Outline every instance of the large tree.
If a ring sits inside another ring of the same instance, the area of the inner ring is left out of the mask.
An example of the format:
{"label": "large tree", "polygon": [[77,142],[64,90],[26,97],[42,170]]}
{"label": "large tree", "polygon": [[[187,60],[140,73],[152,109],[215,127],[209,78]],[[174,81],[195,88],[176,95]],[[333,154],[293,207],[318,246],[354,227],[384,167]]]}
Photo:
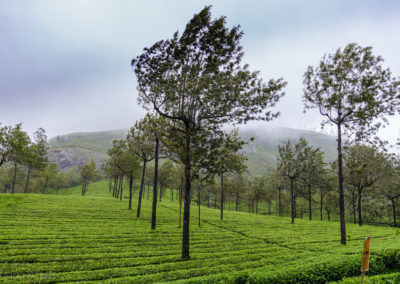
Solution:
{"label": "large tree", "polygon": [[344,155],[345,182],[354,188],[358,195],[358,205],[357,209],[358,213],[358,223],[361,227],[363,223],[362,212],[362,194],[364,190],[374,185],[378,180],[383,179],[390,173],[392,166],[389,159],[385,153],[380,151],[375,147],[371,147],[364,145],[355,145],[346,149]]}
{"label": "large tree", "polygon": [[184,203],[184,216],[182,240],[182,259],[189,260],[189,232],[191,173],[192,162],[191,155],[194,138],[200,134],[212,133],[220,129],[223,123],[242,123],[255,119],[269,120],[279,115],[270,110],[283,94],[282,89],[286,84],[282,79],[276,80],[270,80],[267,84],[258,78],[258,73],[249,71],[247,65],[241,65],[241,60],[243,56],[242,48],[239,43],[243,34],[237,26],[227,29],[225,17],[211,20],[210,7],[206,7],[199,13],[194,15],[181,35],[177,31],[171,39],[159,41],[149,48],[145,48],[143,54],[132,60],[132,65],[138,81],[138,101],[143,107],[157,111],[161,116],[176,121],[176,130],[180,135],[183,142],[183,150],[179,154],[179,160],[184,164],[185,170]]}
{"label": "large tree", "polygon": [[364,48],[355,43],[350,43],[343,50],[339,49],[333,54],[325,55],[316,68],[309,66],[304,75],[304,103],[306,109],[316,108],[325,118],[321,125],[332,124],[337,127],[337,136],[339,196],[341,239],[342,244],[346,245],[345,211],[343,181],[342,135],[346,134],[358,140],[364,139],[377,131],[384,121],[384,115],[395,113],[398,102],[399,81],[391,77],[391,73],[388,69],[384,69],[380,63],[384,60],[379,56],[373,56],[371,47]]}

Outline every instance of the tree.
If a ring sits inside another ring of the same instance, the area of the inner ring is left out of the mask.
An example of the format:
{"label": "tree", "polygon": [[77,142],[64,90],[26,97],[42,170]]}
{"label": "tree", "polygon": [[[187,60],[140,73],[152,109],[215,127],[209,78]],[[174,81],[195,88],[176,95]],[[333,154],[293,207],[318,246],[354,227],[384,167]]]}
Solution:
{"label": "tree", "polygon": [[[228,134],[223,133],[221,136],[221,140],[217,142],[219,145],[214,155],[214,161],[208,165],[209,169],[211,172],[213,171],[220,176],[220,190],[221,194],[220,199],[220,219],[223,220],[224,202],[224,174],[229,173],[235,173],[240,174],[247,168],[244,162],[247,158],[242,154],[237,151],[241,150],[245,142],[241,140],[239,136],[237,131],[233,131]],[[210,169],[210,168],[214,163],[214,169]]]}
{"label": "tree", "polygon": [[355,188],[358,194],[358,222],[361,227],[363,223],[362,212],[362,194],[365,189],[370,187],[375,184],[378,180],[383,178],[390,172],[391,166],[390,161],[384,153],[378,151],[377,147],[370,147],[363,145],[355,145],[346,149],[344,155],[344,163],[345,161],[344,170],[346,182]]}
{"label": "tree", "polygon": [[82,166],[81,170],[80,168],[80,173],[82,180],[82,195],[85,195],[89,184],[97,178],[98,174],[98,172],[96,168],[95,162],[96,161],[92,160],[90,162]]}
{"label": "tree", "polygon": [[392,206],[393,222],[394,227],[398,226],[397,225],[396,221],[397,217],[396,210],[396,203],[400,197],[400,168],[399,159],[397,158],[394,160],[392,160],[392,169],[387,176],[383,179],[379,181],[380,185],[380,193],[390,201]]}
{"label": "tree", "polygon": [[1,123],[0,126],[0,167],[6,162],[8,161],[8,158],[11,151],[10,138],[10,133],[12,129],[12,127],[10,126],[1,126]]}
{"label": "tree", "polygon": [[28,147],[24,158],[24,162],[28,167],[27,179],[26,180],[24,192],[27,193],[28,191],[28,187],[30,176],[32,169],[43,170],[47,166],[48,162],[47,154],[48,148],[47,141],[47,137],[43,128],[39,128],[34,134],[34,142]]}
{"label": "tree", "polygon": [[324,56],[319,65],[315,68],[309,66],[304,75],[304,101],[305,109],[317,108],[321,114],[327,118],[321,124],[334,124],[337,128],[338,172],[338,180],[341,238],[341,244],[346,245],[345,211],[343,177],[342,134],[353,135],[356,140],[362,140],[376,132],[385,120],[384,115],[389,114],[394,114],[398,105],[398,89],[400,82],[391,77],[391,72],[380,65],[383,60],[380,56],[373,56],[371,47],[363,48],[354,42],[346,46],[343,50],[339,49],[333,54]]}
{"label": "tree", "polygon": [[175,121],[176,135],[182,145],[182,150],[179,154],[179,159],[184,165],[185,171],[183,233],[182,237],[182,259],[189,260],[189,233],[191,173],[192,165],[191,153],[194,145],[194,137],[212,133],[219,130],[224,123],[242,123],[255,119],[269,120],[275,118],[278,114],[269,110],[279,99],[284,93],[280,91],[286,84],[282,79],[270,80],[267,85],[258,77],[258,73],[249,71],[247,65],[241,66],[240,63],[243,56],[242,48],[239,43],[242,33],[237,25],[231,29],[225,27],[225,16],[211,21],[210,7],[205,7],[200,13],[195,15],[187,25],[182,35],[175,33],[172,39],[159,41],[149,48],[144,49],[144,53],[131,61],[138,81],[138,101],[143,107],[157,111],[161,116]]}
{"label": "tree", "polygon": [[307,189],[307,195],[309,210],[309,220],[312,220],[312,186],[317,184],[321,178],[324,172],[325,163],[324,162],[323,153],[319,148],[313,149],[310,147],[306,147],[304,150],[302,170],[300,177],[303,181]]}
{"label": "tree", "polygon": [[135,123],[135,126],[131,128],[126,138],[130,149],[142,160],[142,174],[139,193],[138,199],[137,218],[140,218],[141,207],[144,185],[144,181],[146,170],[146,164],[154,159],[154,138],[151,132],[148,131],[147,120],[145,117],[144,119]]}
{"label": "tree", "polygon": [[279,155],[278,166],[278,170],[282,176],[288,178],[290,181],[290,189],[291,211],[291,216],[292,220],[291,223],[294,224],[295,212],[295,197],[294,186],[295,180],[299,178],[304,169],[304,164],[302,163],[304,159],[306,149],[309,147],[306,140],[304,138],[300,138],[300,140],[292,147],[290,140],[283,146],[278,146]]}
{"label": "tree", "polygon": [[17,167],[19,163],[23,163],[25,157],[28,151],[28,146],[30,143],[30,139],[26,132],[22,131],[21,124],[17,124],[16,126],[12,128],[10,132],[8,137],[10,146],[9,159],[13,162],[14,166],[14,172],[11,193],[15,193],[15,187],[17,172]]}

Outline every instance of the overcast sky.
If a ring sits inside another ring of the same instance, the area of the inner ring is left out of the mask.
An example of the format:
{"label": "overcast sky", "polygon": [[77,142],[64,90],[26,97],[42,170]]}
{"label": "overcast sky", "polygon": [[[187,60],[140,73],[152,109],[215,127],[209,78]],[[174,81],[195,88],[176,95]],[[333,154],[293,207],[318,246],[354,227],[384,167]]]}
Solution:
{"label": "overcast sky", "polygon": [[[140,54],[143,49],[162,39],[170,38],[176,30],[182,32],[189,19],[207,5],[213,5],[212,12],[213,18],[225,15],[229,26],[240,24],[244,34],[242,42],[245,54],[243,62],[249,64],[251,70],[258,70],[265,80],[282,77],[287,80],[286,95],[277,106],[282,115],[270,124],[297,128],[318,130],[322,117],[314,112],[303,114],[302,93],[302,77],[308,65],[315,66],[325,53],[331,53],[351,42],[356,42],[363,46],[372,46],[374,54],[382,56],[385,60],[384,65],[390,68],[396,77],[400,76],[400,1],[376,0],[332,1],[326,0],[225,1],[179,0],[140,1],[106,0],[33,0],[29,1],[0,0],[0,123],[13,125],[22,121],[24,129],[31,133],[39,127],[45,128],[49,137],[74,132],[128,128],[145,114],[136,102],[137,95],[135,77],[130,66],[131,59]],[[382,132],[382,136],[392,141],[399,136],[400,118],[394,118],[389,128]]]}

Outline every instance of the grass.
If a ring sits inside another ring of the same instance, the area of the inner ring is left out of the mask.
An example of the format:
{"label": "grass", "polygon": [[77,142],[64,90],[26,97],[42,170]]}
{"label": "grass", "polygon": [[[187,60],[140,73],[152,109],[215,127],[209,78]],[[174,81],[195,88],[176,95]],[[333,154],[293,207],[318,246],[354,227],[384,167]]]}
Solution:
{"label": "grass", "polygon": [[369,235],[372,240],[371,275],[389,272],[398,273],[400,266],[400,233],[398,229],[383,227],[347,225],[348,246],[339,245],[339,224],[334,222],[298,220],[291,226],[289,218],[258,215],[241,212],[225,211],[223,222],[219,218],[219,211],[202,207],[202,227],[197,226],[197,207],[193,206],[191,212],[191,259],[185,262],[180,260],[181,230],[178,226],[178,204],[165,199],[158,205],[157,228],[153,233],[150,229],[151,201],[144,198],[141,218],[136,218],[136,197],[132,211],[127,209],[127,199],[119,200],[113,199],[108,191],[106,180],[90,185],[86,196],[80,196],[80,187],[66,190],[57,195],[15,194],[0,194],[0,283],[55,283],[59,282],[110,283],[188,282],[195,283],[233,282],[240,283],[321,283],[340,280],[350,281],[358,275],[364,238]]}

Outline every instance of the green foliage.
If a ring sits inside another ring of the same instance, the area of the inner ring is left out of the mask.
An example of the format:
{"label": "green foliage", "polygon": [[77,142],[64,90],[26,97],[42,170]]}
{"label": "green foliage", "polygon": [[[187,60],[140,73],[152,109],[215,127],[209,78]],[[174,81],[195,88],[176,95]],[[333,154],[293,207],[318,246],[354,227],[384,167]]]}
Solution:
{"label": "green foliage", "polygon": [[333,222],[323,222],[298,220],[297,224],[288,226],[290,219],[226,211],[223,223],[219,221],[219,211],[202,207],[202,228],[191,227],[191,260],[183,263],[180,259],[180,230],[177,226],[179,204],[165,199],[158,209],[158,230],[151,232],[149,226],[151,211],[151,201],[143,201],[142,218],[136,219],[134,211],[126,210],[127,199],[120,201],[112,198],[108,192],[106,180],[92,184],[85,199],[81,197],[79,187],[59,191],[65,195],[0,194],[0,221],[2,228],[0,239],[0,283],[44,283],[86,281],[110,283],[130,283],[174,281],[188,283],[322,283],[360,274],[360,267],[363,239],[368,235],[372,237],[371,266],[370,275],[400,269],[399,236],[393,228],[368,226],[360,227],[349,224],[348,229],[352,237],[345,248],[338,244],[337,225]]}

